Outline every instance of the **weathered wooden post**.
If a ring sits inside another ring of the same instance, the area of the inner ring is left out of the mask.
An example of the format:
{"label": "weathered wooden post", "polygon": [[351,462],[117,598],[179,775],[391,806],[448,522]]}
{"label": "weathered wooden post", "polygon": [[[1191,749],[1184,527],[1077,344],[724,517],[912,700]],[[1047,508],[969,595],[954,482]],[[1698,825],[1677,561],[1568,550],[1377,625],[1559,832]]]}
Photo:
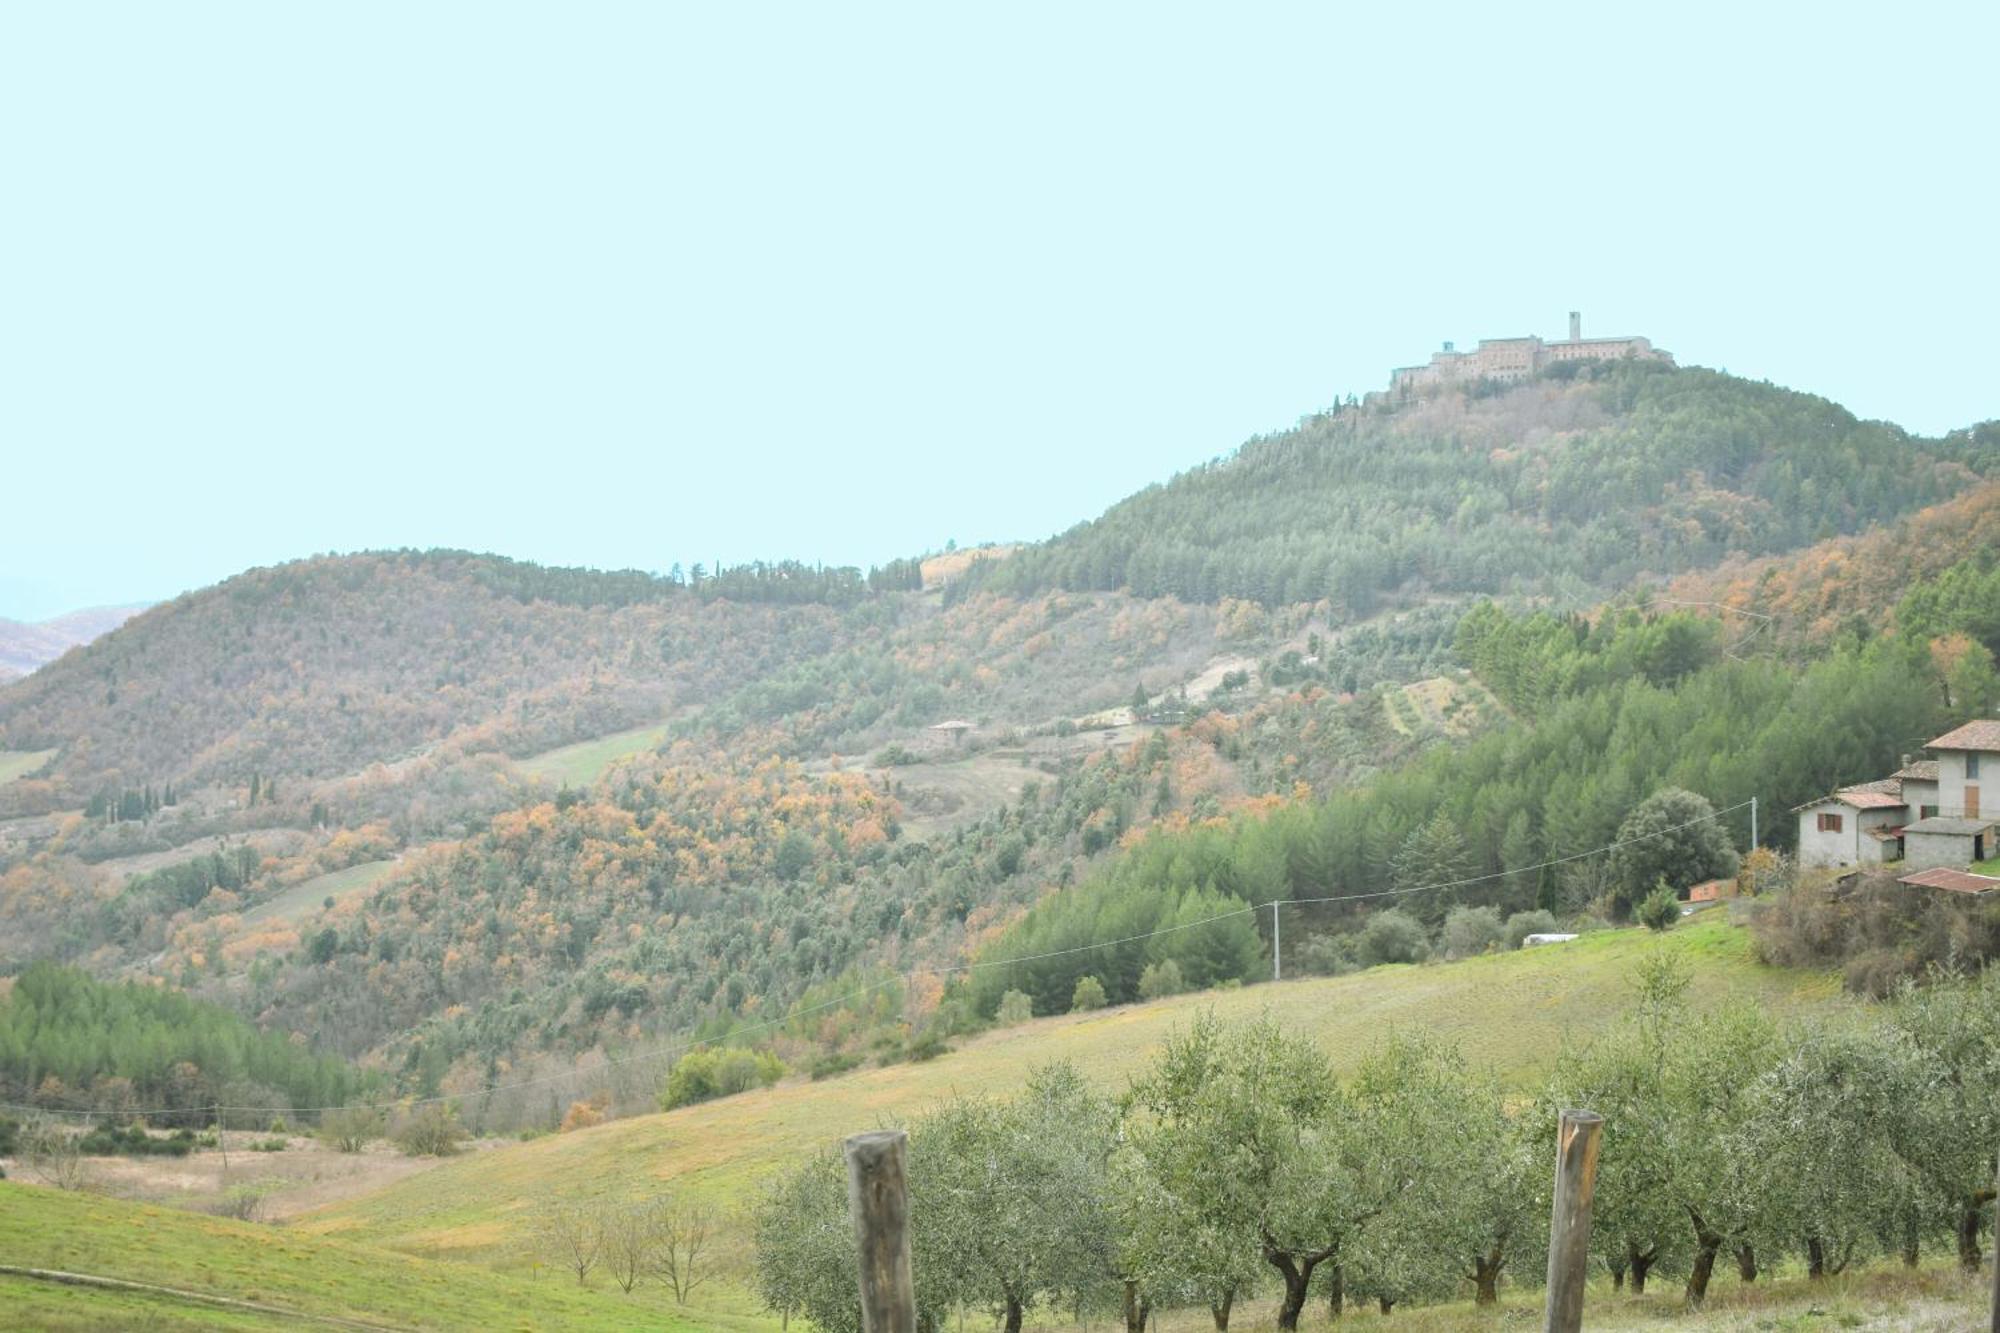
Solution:
{"label": "weathered wooden post", "polygon": [[1560,1115],[1548,1266],[1545,1317],[1545,1333],[1580,1333],[1586,1285],[1592,1206],[1603,1117],[1586,1110],[1565,1110]]}
{"label": "weathered wooden post", "polygon": [[850,1137],[844,1143],[848,1168],[850,1209],[856,1236],[863,1333],[916,1333],[916,1316],[908,1221],[908,1199],[906,1169],[907,1135],[901,1130],[868,1132]]}

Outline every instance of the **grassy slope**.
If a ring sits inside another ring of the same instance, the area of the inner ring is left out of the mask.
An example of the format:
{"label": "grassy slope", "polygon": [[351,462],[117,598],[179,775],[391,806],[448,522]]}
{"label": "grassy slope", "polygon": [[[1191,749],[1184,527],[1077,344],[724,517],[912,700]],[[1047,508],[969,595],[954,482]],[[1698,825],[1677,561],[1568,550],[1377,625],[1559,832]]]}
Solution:
{"label": "grassy slope", "polygon": [[529,777],[578,788],[590,786],[616,761],[657,747],[665,738],[669,726],[660,723],[613,733],[554,749],[516,761],[515,766]]}
{"label": "grassy slope", "polygon": [[[11,1183],[0,1183],[0,1263],[121,1278],[308,1312],[405,1327],[502,1329],[536,1327],[616,1330],[638,1326],[680,1330],[728,1326],[728,1320],[681,1318],[657,1284],[624,1296],[606,1283],[588,1292],[554,1276],[515,1276],[360,1247],[268,1227]],[[169,1298],[57,1288],[19,1278],[0,1279],[0,1323],[8,1327],[107,1328],[139,1327],[193,1328],[284,1326]]]}
{"label": "grassy slope", "polygon": [[5,784],[34,771],[55,755],[56,751],[51,749],[35,751],[18,751],[0,750],[0,784]]}
{"label": "grassy slope", "polygon": [[301,919],[320,909],[327,898],[341,900],[351,895],[369,890],[384,879],[397,863],[392,858],[361,863],[341,870],[326,873],[292,886],[267,899],[245,913],[242,920],[246,926],[269,920],[292,921]]}
{"label": "grassy slope", "polygon": [[[1301,980],[1049,1019],[985,1035],[937,1062],[876,1069],[818,1083],[796,1083],[665,1114],[635,1118],[461,1159],[382,1191],[299,1219],[303,1229],[434,1257],[454,1257],[506,1264],[519,1252],[537,1201],[546,1198],[636,1198],[670,1187],[733,1209],[748,1202],[772,1171],[849,1133],[916,1115],[951,1093],[1007,1092],[1036,1064],[1067,1058],[1107,1087],[1120,1088],[1169,1030],[1207,1006],[1229,1019],[1268,1013],[1289,1027],[1313,1034],[1342,1068],[1349,1068],[1388,1032],[1418,1029],[1447,1034],[1522,1090],[1548,1068],[1564,1041],[1597,1032],[1624,1008],[1633,964],[1657,943],[1642,930],[1591,935],[1570,944],[1437,966],[1389,967],[1341,978]],[[1748,933],[1719,918],[1686,925],[1668,939],[1697,965],[1696,1003],[1744,998],[1775,1008],[1840,1003],[1832,978],[1767,968],[1753,960]],[[729,1283],[713,1297],[723,1308],[748,1312],[746,1242],[739,1231],[730,1238]]]}

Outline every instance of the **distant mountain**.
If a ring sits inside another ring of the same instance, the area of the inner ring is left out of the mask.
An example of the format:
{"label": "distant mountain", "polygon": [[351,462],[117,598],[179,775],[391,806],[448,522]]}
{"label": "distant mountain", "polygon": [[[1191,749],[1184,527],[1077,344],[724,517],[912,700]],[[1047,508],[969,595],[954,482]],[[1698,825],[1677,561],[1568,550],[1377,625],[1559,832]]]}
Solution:
{"label": "distant mountain", "polygon": [[769,653],[786,659],[836,648],[836,615],[829,606],[730,603],[643,574],[558,569],[460,552],[394,552],[319,558],[255,570],[152,608],[81,651],[0,691],[0,750],[62,750],[50,775],[80,797],[105,784],[248,782],[252,776],[327,777],[405,758],[482,726],[484,749],[524,753],[660,718],[673,708],[734,685]]}
{"label": "distant mountain", "polygon": [[0,618],[0,681],[26,675],[60,656],[71,648],[91,642],[147,608],[145,604],[80,610],[40,622],[26,623]]}

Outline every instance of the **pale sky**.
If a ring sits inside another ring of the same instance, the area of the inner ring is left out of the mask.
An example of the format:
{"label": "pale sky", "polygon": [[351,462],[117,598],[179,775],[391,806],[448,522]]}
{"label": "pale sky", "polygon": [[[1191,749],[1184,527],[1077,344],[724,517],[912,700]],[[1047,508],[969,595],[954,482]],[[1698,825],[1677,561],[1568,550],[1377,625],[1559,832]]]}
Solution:
{"label": "pale sky", "polygon": [[1643,333],[1690,362],[1827,394],[1865,415],[1932,433],[2000,414],[1990,316],[1999,305],[1991,80],[2000,6],[1690,5],[1159,5],[98,4],[68,0],[0,9],[0,616],[33,619],[84,605],[162,598],[249,567],[327,550],[446,545],[608,568],[789,557],[866,564],[944,543],[1042,536],[1424,357],[1443,340],[1564,331],[1565,311],[1582,309],[1587,334]]}

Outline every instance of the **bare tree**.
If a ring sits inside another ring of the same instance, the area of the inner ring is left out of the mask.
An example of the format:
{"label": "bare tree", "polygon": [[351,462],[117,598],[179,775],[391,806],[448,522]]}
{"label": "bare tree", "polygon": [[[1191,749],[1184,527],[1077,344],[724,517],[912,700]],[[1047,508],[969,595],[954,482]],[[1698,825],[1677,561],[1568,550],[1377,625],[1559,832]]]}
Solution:
{"label": "bare tree", "polygon": [[622,1291],[629,1293],[639,1280],[655,1269],[662,1248],[661,1211],[657,1206],[632,1205],[623,1207],[606,1206],[601,1217],[599,1228],[603,1261]]}
{"label": "bare tree", "polygon": [[653,1209],[656,1220],[659,1270],[662,1278],[674,1292],[677,1302],[685,1304],[693,1290],[710,1275],[706,1270],[706,1255],[716,1229],[714,1210],[702,1205],[661,1200]]}
{"label": "bare tree", "polygon": [[87,1182],[88,1174],[78,1137],[53,1117],[42,1116],[23,1126],[20,1135],[20,1157],[29,1170],[46,1184],[65,1190],[82,1190]]}
{"label": "bare tree", "polygon": [[555,1264],[575,1272],[579,1285],[585,1285],[588,1274],[598,1261],[603,1247],[603,1230],[596,1210],[584,1206],[555,1202],[546,1206],[538,1218],[537,1229],[539,1247]]}

